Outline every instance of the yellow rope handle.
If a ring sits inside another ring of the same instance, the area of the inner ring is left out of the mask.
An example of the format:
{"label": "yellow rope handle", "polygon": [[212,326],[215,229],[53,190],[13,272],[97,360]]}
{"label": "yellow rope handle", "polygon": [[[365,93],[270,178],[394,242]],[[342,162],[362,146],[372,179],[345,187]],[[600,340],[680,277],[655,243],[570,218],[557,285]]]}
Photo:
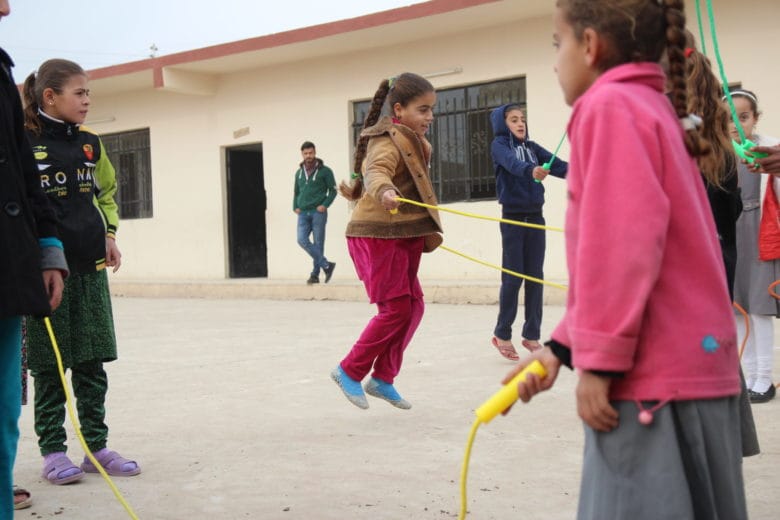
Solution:
{"label": "yellow rope handle", "polygon": [[525,227],[548,230],[552,231],[563,232],[563,228],[528,223],[476,214],[445,208],[399,197],[395,200],[402,202],[422,207],[451,213],[473,218],[492,221]]}
{"label": "yellow rope handle", "polygon": [[76,414],[74,413],[72,401],[65,376],[64,370],[61,357],[50,319],[45,316],[44,321],[50,338],[57,363],[57,367],[66,398],[66,407],[72,423],[74,427],[81,445],[89,459],[107,482],[110,487],[119,501],[133,520],[138,520],[138,518],[104,469],[90,451],[82,434]]}
{"label": "yellow rope handle", "polygon": [[461,508],[459,516],[459,520],[464,520],[467,513],[467,486],[466,486],[469,461],[472,447],[476,434],[478,428],[481,423],[480,419],[476,418],[471,428],[468,439],[461,471],[460,485],[461,499]]}
{"label": "yellow rope handle", "polygon": [[526,275],[521,274],[502,267],[475,258],[440,244],[439,248],[480,264],[497,269],[508,274],[534,282],[558,288],[564,290],[568,290],[567,286],[547,281]]}

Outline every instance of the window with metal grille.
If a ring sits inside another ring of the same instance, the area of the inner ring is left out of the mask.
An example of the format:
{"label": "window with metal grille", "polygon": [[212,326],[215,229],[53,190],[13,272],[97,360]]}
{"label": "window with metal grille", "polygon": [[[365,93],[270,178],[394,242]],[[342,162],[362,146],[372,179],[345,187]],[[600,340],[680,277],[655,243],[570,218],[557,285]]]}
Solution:
{"label": "window with metal grille", "polygon": [[138,130],[100,135],[108,156],[116,171],[118,187],[116,201],[119,207],[119,213],[120,219],[128,219],[151,218],[153,214],[152,187],[150,151],[150,133],[148,128]]}
{"label": "window with metal grille", "polygon": [[[497,107],[507,103],[515,103],[526,109],[526,80],[522,77],[454,88],[437,90],[437,102],[434,109],[435,119],[427,137],[433,146],[433,154],[431,164],[431,177],[437,197],[440,203],[480,200],[495,198],[495,176],[490,155],[490,144],[493,138],[493,133],[489,118],[490,112]],[[370,100],[353,102],[353,123],[352,127],[353,149],[370,106]]]}

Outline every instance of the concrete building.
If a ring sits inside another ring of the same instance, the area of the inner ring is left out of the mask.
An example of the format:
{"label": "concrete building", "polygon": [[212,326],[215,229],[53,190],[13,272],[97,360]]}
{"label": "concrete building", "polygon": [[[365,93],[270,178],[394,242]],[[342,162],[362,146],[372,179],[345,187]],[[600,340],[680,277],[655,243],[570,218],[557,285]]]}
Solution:
{"label": "concrete building", "polygon": [[[310,259],[296,244],[296,216],[291,210],[293,174],[300,160],[300,144],[307,139],[316,143],[318,155],[334,170],[337,180],[349,180],[355,125],[362,123],[363,108],[381,80],[407,70],[428,76],[440,94],[432,142],[437,153],[432,170],[443,207],[493,217],[501,216],[490,182],[488,111],[510,99],[526,104],[531,137],[552,151],[562,137],[569,114],[557,84],[552,43],[553,0],[434,0],[369,15],[90,71],[93,104],[87,124],[103,135],[119,175],[123,218],[118,237],[125,261],[113,283],[219,281],[249,277],[303,284],[310,269]],[[758,49],[780,19],[780,4],[774,0],[713,0],[720,47],[729,81],[758,92],[764,113],[759,130],[780,136],[779,67],[763,61]],[[444,213],[445,245],[486,262],[500,264],[500,239],[497,223]],[[488,281],[498,287],[498,272],[441,250],[423,259],[422,278],[468,282]],[[351,208],[339,197],[330,209],[326,255],[339,264],[333,281],[355,279],[343,234]],[[547,224],[561,227],[565,208],[565,184],[551,177],[547,181]],[[547,279],[566,281],[562,233],[548,232]],[[688,2],[689,26],[698,34],[693,0]],[[712,56],[712,40],[707,31],[707,52]],[[560,157],[568,158],[568,143],[563,144]]]}

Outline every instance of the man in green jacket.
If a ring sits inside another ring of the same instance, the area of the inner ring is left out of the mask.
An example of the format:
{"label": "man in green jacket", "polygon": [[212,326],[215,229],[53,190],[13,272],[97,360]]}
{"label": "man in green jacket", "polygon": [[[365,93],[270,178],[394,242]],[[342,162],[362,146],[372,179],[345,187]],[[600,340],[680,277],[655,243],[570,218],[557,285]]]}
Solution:
{"label": "man in green jacket", "polygon": [[295,174],[293,209],[298,216],[297,233],[298,244],[310,255],[313,261],[313,269],[306,284],[319,283],[319,273],[321,268],[325,274],[325,283],[330,282],[336,263],[328,261],[324,254],[325,231],[327,220],[327,209],[333,201],[337,193],[335,180],[331,169],[325,166],[322,160],[317,158],[315,146],[312,142],[307,141],[302,144],[301,149],[303,160]]}

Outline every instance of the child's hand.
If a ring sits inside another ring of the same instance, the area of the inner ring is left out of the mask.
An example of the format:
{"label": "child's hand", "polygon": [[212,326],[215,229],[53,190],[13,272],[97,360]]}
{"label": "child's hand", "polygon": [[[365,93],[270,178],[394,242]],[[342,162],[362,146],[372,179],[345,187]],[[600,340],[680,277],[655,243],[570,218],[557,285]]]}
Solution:
{"label": "child's hand", "polygon": [[611,381],[610,377],[598,376],[587,370],[581,372],[576,392],[578,416],[590,427],[597,431],[608,432],[615,428],[618,424],[618,412],[610,405],[608,397]]}
{"label": "child's hand", "polygon": [[[527,402],[535,395],[552,387],[556,378],[561,364],[560,360],[554,355],[550,349],[545,347],[535,352],[531,355],[524,359],[502,380],[502,384],[506,384],[518,373],[534,360],[539,360],[547,371],[547,376],[543,379],[532,373],[527,374],[525,381],[518,382],[518,395],[520,400]],[[503,413],[509,412],[510,407]]]}
{"label": "child's hand", "polygon": [[382,205],[384,209],[390,211],[398,208],[400,204],[397,200],[397,194],[393,189],[389,189],[382,194]]}
{"label": "child's hand", "polygon": [[57,309],[61,302],[64,285],[62,274],[58,269],[48,269],[43,271],[43,277],[44,283],[49,299],[49,303],[52,313]]}
{"label": "child's hand", "polygon": [[540,166],[536,166],[533,170],[532,174],[535,180],[541,181],[544,180],[549,173],[549,171],[545,169]]}
{"label": "child's hand", "polygon": [[106,265],[113,268],[113,273],[117,272],[121,265],[121,254],[116,243],[114,238],[108,237],[106,239]]}
{"label": "child's hand", "polygon": [[780,145],[775,146],[757,146],[749,150],[747,154],[751,154],[752,152],[769,154],[768,156],[760,159],[756,159],[754,163],[754,171],[764,171],[768,173],[780,174]]}

